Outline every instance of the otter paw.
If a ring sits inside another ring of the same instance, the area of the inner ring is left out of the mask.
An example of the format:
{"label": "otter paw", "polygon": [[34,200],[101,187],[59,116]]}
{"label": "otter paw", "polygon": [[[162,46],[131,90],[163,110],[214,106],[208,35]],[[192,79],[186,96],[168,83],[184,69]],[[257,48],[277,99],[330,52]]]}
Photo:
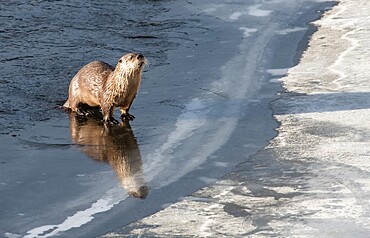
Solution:
{"label": "otter paw", "polygon": [[133,121],[135,118],[136,117],[128,113],[125,114],[123,114],[121,115],[121,119],[124,123],[124,121]]}
{"label": "otter paw", "polygon": [[109,120],[104,120],[104,123],[107,124],[119,124],[119,121],[112,117],[113,118],[107,119]]}
{"label": "otter paw", "polygon": [[86,116],[86,115],[85,111],[81,110],[83,109],[77,108],[75,111],[75,113],[79,116]]}

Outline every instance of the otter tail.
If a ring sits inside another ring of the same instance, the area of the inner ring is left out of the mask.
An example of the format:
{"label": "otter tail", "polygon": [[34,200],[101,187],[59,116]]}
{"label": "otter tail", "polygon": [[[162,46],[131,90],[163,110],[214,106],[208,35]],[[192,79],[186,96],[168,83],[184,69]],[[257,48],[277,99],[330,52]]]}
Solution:
{"label": "otter tail", "polygon": [[70,107],[70,104],[68,99],[64,104],[63,107],[67,109],[71,108]]}

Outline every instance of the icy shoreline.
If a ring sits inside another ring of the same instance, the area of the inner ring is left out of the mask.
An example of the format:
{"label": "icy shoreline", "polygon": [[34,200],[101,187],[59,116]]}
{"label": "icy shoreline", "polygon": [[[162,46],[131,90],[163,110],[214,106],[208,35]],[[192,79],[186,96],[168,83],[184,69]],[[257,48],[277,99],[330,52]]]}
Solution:
{"label": "icy shoreline", "polygon": [[[277,92],[282,89],[279,79],[297,63],[297,57],[307,45],[307,37],[313,32],[308,23],[317,18],[333,4],[329,1],[317,0],[273,0],[232,1],[215,0],[209,1],[115,1],[105,4],[93,1],[76,8],[67,1],[39,4],[25,2],[14,12],[13,2],[0,11],[1,15],[16,19],[3,33],[8,36],[7,46],[12,46],[16,41],[21,47],[18,54],[23,55],[25,49],[34,48],[30,56],[10,58],[15,53],[13,47],[5,47],[2,53],[7,60],[1,62],[7,76],[3,89],[8,102],[6,107],[16,109],[2,111],[3,119],[10,123],[1,130],[6,133],[0,137],[2,154],[0,181],[2,217],[0,215],[2,236],[11,237],[47,237],[59,235],[65,237],[87,237],[98,236],[146,217],[178,201],[209,184],[214,184],[217,179],[233,170],[237,164],[246,161],[247,167],[239,166],[239,174],[253,181],[246,187],[254,192],[253,196],[263,196],[267,189],[261,191],[256,181],[281,169],[275,158],[266,156],[262,162],[251,156],[266,146],[276,134],[277,123],[273,118],[270,102],[278,99]],[[45,113],[44,107],[53,108],[57,102],[65,100],[70,77],[80,64],[98,57],[113,63],[118,55],[127,49],[143,52],[152,62],[133,107],[136,118],[130,128],[114,128],[102,137],[104,127],[88,119],[81,124],[62,110]],[[211,214],[210,219],[198,210],[194,210],[201,235],[212,235],[218,219],[229,219],[234,226],[231,231],[226,227],[221,228],[230,235],[240,233],[239,226],[250,231],[250,221],[244,216],[252,212],[246,207],[228,202],[217,206],[212,203],[235,193],[231,186],[205,198],[197,193],[189,200],[204,203],[206,214]],[[140,176],[149,187],[149,194],[144,201],[128,196],[124,183],[132,174],[119,172],[120,165],[130,168],[136,160]],[[61,12],[72,14],[65,18],[63,13],[53,26],[48,19],[40,21],[34,17],[41,13],[52,16]],[[66,33],[61,42],[59,31],[40,37],[51,28],[63,28],[66,20],[73,34]],[[37,22],[32,41],[13,32],[33,31]],[[44,51],[57,53],[46,65]],[[77,47],[69,43],[82,36],[86,39]],[[105,34],[107,28],[111,29],[111,37],[90,39]],[[11,87],[17,81],[22,81],[20,89]],[[120,20],[113,22],[106,19],[108,15]],[[116,159],[105,161],[96,162],[96,158]],[[249,167],[253,168],[247,176],[242,175]],[[51,79],[57,80],[56,87],[51,86]],[[22,96],[27,91],[33,100]],[[102,43],[98,50],[94,41]],[[187,221],[194,223],[191,213]],[[99,153],[98,147],[109,153]],[[186,216],[180,208],[180,218]],[[37,97],[44,90],[44,97]],[[33,106],[28,107],[23,100]]]}
{"label": "icy shoreline", "polygon": [[368,16],[370,4],[367,0],[343,0],[315,24],[320,28],[313,36],[298,66],[289,70],[288,75],[281,80],[287,90],[272,106],[276,118],[280,123],[278,136],[271,141],[269,145],[238,166],[236,171],[217,181],[215,185],[205,188],[159,212],[103,237],[147,236],[216,237],[244,237],[249,235],[255,237],[368,237],[370,224],[369,219],[370,184],[368,179],[370,174],[369,151],[370,145],[369,122],[370,112],[368,103],[370,87],[367,76],[367,71],[370,67],[368,59],[370,55],[369,46],[370,20]]}

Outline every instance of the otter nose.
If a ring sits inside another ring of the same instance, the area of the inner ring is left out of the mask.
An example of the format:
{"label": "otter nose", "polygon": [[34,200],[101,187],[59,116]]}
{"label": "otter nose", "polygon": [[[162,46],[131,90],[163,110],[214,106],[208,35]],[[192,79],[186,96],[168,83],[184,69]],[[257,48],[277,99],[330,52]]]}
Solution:
{"label": "otter nose", "polygon": [[137,59],[143,59],[145,57],[141,54],[137,54]]}

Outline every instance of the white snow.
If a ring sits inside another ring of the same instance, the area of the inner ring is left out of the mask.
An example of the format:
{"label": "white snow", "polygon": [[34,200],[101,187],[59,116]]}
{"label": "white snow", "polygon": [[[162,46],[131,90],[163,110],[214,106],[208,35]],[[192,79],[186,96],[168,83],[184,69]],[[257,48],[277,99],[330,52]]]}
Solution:
{"label": "white snow", "polygon": [[248,37],[251,36],[251,34],[256,32],[259,30],[255,28],[240,27],[239,29],[243,31],[244,32],[243,34],[246,39]]}
{"label": "white snow", "polygon": [[32,229],[26,232],[25,238],[29,238],[40,237],[38,238],[52,237],[57,235],[64,231],[67,231],[73,228],[80,227],[94,219],[94,215],[100,213],[107,211],[114,207],[117,204],[128,197],[121,188],[115,188],[107,191],[105,195],[100,199],[95,202],[88,208],[84,210],[78,211],[74,214],[66,218],[63,222],[59,224],[45,225],[38,227]]}

